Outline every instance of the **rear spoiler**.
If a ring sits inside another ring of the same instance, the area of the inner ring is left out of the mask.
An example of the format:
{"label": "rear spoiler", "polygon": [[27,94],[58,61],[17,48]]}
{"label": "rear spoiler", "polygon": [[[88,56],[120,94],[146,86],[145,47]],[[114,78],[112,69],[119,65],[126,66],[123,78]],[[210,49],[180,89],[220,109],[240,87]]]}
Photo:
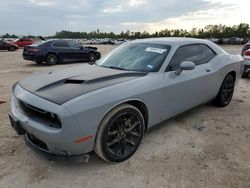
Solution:
{"label": "rear spoiler", "polygon": [[84,47],[89,49],[98,50],[98,48],[96,47],[88,46],[84,46]]}

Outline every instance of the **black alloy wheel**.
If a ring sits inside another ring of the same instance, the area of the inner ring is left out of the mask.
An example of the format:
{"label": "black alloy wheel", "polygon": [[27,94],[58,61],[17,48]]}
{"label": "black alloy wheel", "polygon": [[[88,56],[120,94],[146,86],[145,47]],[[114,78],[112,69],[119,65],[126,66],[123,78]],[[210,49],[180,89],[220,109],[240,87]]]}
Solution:
{"label": "black alloy wheel", "polygon": [[226,106],[230,103],[233,96],[235,83],[235,79],[233,75],[232,74],[228,74],[225,78],[222,84],[219,92],[215,100],[215,101],[217,105],[222,107]]}
{"label": "black alloy wheel", "polygon": [[94,62],[96,59],[95,58],[95,54],[91,52],[92,53],[89,53],[88,59],[90,62]]}
{"label": "black alloy wheel", "polygon": [[138,109],[133,106],[125,104],[116,108],[110,112],[101,125],[98,133],[96,145],[96,149],[95,150],[97,154],[106,161],[114,163],[115,162],[121,162],[126,160],[132,156],[138,148],[141,142],[143,135],[145,126],[143,117],[141,113]]}

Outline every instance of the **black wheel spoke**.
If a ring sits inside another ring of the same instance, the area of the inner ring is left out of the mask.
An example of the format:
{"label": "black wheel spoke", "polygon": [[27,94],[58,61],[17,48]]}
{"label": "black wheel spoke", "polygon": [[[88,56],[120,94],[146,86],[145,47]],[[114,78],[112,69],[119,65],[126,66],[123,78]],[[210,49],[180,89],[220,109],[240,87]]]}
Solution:
{"label": "black wheel spoke", "polygon": [[107,144],[108,147],[112,146],[121,140],[121,138],[119,137],[117,137],[115,138],[110,142],[108,143]]}
{"label": "black wheel spoke", "polygon": [[135,146],[135,143],[132,141],[126,138],[125,137],[125,142],[131,144],[129,145]]}
{"label": "black wheel spoke", "polygon": [[109,130],[108,135],[116,135],[120,132],[117,130],[112,130],[114,131],[110,131]]}
{"label": "black wheel spoke", "polygon": [[127,129],[125,131],[126,133],[131,132],[138,124],[139,126],[139,122],[138,121],[136,122]]}
{"label": "black wheel spoke", "polygon": [[130,134],[134,136],[139,137],[140,136],[139,133],[131,131]]}
{"label": "black wheel spoke", "polygon": [[232,93],[234,89],[232,87],[230,90],[229,88],[226,92],[227,94],[231,94]]}

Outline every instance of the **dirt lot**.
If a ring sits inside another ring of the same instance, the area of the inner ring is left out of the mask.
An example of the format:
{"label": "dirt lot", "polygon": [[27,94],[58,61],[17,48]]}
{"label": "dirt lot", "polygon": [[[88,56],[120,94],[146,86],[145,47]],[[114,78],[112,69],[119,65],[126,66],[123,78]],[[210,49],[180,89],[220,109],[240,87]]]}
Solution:
{"label": "dirt lot", "polygon": [[[17,136],[11,127],[8,119],[9,103],[0,105],[0,187],[72,187],[161,187],[182,188],[186,187],[191,188],[201,187],[250,188],[250,115],[248,114],[250,110],[250,80],[240,80],[235,93],[232,103],[226,108],[218,108],[209,104],[199,107],[160,125],[146,134],[139,149],[131,159],[121,164],[111,165],[104,162],[92,153],[90,160],[87,164],[75,163],[71,161],[51,161],[35,152],[26,145],[22,137]],[[14,52],[0,52],[0,98],[2,97],[9,101],[11,96],[11,87],[14,82],[25,77],[34,72],[76,65],[76,64],[57,65],[52,67],[37,65],[33,63],[22,60],[21,50]],[[240,53],[241,46],[223,46],[227,51],[233,53]],[[112,48],[111,46],[98,46],[103,55]]]}

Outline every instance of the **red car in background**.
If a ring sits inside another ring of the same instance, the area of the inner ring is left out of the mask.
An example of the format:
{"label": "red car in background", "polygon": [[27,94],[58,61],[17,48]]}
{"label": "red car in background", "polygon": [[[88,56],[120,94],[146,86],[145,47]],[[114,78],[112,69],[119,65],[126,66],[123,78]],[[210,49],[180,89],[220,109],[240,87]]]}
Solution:
{"label": "red car in background", "polygon": [[3,50],[14,51],[18,49],[18,46],[16,44],[9,42],[3,41],[5,40],[0,40],[0,50]]}
{"label": "red car in background", "polygon": [[21,38],[23,39],[18,39],[13,42],[14,43],[19,47],[23,47],[33,44],[33,40],[28,38]]}

